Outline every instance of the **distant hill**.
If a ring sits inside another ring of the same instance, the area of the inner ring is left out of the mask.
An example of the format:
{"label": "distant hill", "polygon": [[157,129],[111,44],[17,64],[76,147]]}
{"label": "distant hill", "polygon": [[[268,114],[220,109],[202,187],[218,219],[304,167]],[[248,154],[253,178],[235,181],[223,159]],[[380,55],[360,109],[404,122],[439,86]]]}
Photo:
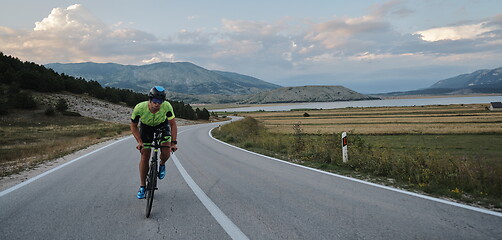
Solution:
{"label": "distant hill", "polygon": [[181,62],[171,63],[165,62],[139,66],[131,65],[123,65],[111,63],[97,63],[87,62],[85,63],[73,63],[67,64],[53,63],[44,65],[59,73],[63,73],[71,76],[84,78],[87,80],[95,80],[103,86],[125,88],[140,92],[147,92],[152,86],[159,85],[164,86],[169,92],[198,95],[203,94],[211,94],[234,95],[250,94],[269,90],[282,87],[262,80],[248,76],[235,73],[209,70],[188,62]]}
{"label": "distant hill", "polygon": [[498,68],[485,70],[480,70],[467,74],[460,75],[439,81],[428,88],[410,91],[386,93],[387,94],[378,94],[381,96],[393,96],[416,95],[445,95],[464,94],[487,93],[502,93],[502,67]]}
{"label": "distant hill", "polygon": [[281,86],[269,83],[253,77],[231,72],[216,71],[208,70],[188,62],[170,63],[161,63],[139,66],[108,63],[104,64],[87,62],[67,64],[54,63],[45,65],[57,72],[73,76],[96,81],[104,86],[129,89],[143,93],[149,90],[152,86],[159,85],[164,86],[168,91],[169,99],[193,103],[275,103],[298,102],[320,102],[377,99],[356,92],[341,86],[319,86],[287,87],[281,88]]}
{"label": "distant hill", "polygon": [[304,86],[300,87],[286,87],[255,94],[242,101],[242,103],[280,103],[303,102],[322,102],[343,101],[366,100],[375,100],[380,98],[364,95],[342,86]]}
{"label": "distant hill", "polygon": [[502,67],[494,69],[488,70],[479,70],[469,74],[465,74],[459,75],[455,77],[450,78],[439,81],[431,86],[430,88],[443,88],[454,89],[477,88],[490,88],[494,85],[502,85]]}

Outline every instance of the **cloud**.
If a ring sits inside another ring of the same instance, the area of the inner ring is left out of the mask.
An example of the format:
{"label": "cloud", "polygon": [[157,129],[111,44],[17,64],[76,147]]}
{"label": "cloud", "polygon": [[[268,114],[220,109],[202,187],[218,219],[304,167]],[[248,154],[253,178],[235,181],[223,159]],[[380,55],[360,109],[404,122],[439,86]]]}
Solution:
{"label": "cloud", "polygon": [[[48,16],[37,22],[32,31],[23,31],[0,26],[0,50],[24,60],[34,61],[38,63],[61,62],[114,62],[124,64],[146,64],[164,61],[189,61],[205,67],[247,74],[270,81],[301,75],[321,76],[325,79],[348,79],[352,81],[367,80],[383,72],[389,73],[398,69],[425,69],[431,66],[469,66],[469,69],[482,64],[500,61],[502,54],[502,14],[481,21],[431,28],[409,33],[396,31],[391,19],[407,17],[412,12],[403,1],[389,1],[369,7],[367,15],[352,17],[342,17],[336,16],[320,21],[290,17],[284,17],[271,22],[222,19],[220,26],[211,29],[181,30],[177,33],[162,39],[143,31],[126,27],[132,25],[121,22],[110,25],[104,23],[81,5],[77,4],[64,8],[54,8]],[[316,79],[312,77],[305,80],[304,84],[316,84]]]}
{"label": "cloud", "polygon": [[191,15],[193,16],[188,16],[187,18],[189,21],[194,20],[200,18],[200,16],[198,15]]}
{"label": "cloud", "polygon": [[34,31],[46,31],[50,32],[73,31],[91,32],[96,31],[98,32],[107,27],[79,3],[78,4],[72,5],[65,9],[59,8],[55,8],[51,11],[50,15],[39,22],[36,21]]}
{"label": "cloud", "polygon": [[[157,38],[153,35],[142,31],[123,28],[113,28],[105,24],[81,5],[77,4],[64,8],[54,8],[48,16],[35,24],[33,31],[23,32],[1,27],[2,36],[0,43],[3,51],[18,57],[41,63],[56,62],[78,62],[85,61],[108,62],[126,62],[130,61],[137,62],[141,59],[155,57],[162,47]],[[115,27],[121,27],[118,23]]]}
{"label": "cloud", "polygon": [[325,48],[330,49],[342,47],[361,34],[378,34],[389,31],[389,25],[371,16],[366,16],[358,18],[337,19],[313,25],[311,30],[305,35],[305,39],[309,41],[321,43]]}
{"label": "cloud", "polygon": [[252,35],[274,35],[282,31],[286,27],[282,24],[274,24],[262,22],[249,21],[235,20],[223,19],[221,20],[224,29],[230,32],[245,34]]}
{"label": "cloud", "polygon": [[494,27],[487,26],[487,22],[480,22],[482,23],[474,24],[464,25],[449,27],[444,27],[434,28],[416,32],[414,33],[421,36],[424,41],[432,42],[444,40],[452,40],[475,39],[479,38],[494,37],[490,34],[486,34],[498,29]]}
{"label": "cloud", "polygon": [[369,9],[373,10],[371,14],[373,16],[381,18],[387,16],[391,15],[401,17],[405,17],[409,15],[414,12],[414,11],[407,8],[403,6],[404,2],[401,0],[394,0],[386,2],[372,5]]}

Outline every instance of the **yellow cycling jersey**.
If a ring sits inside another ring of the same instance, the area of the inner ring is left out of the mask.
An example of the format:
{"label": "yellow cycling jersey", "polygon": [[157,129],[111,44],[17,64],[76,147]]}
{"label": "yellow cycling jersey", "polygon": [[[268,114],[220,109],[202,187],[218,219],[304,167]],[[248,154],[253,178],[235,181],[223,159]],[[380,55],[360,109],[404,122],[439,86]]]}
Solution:
{"label": "yellow cycling jersey", "polygon": [[166,121],[167,120],[171,120],[175,118],[174,111],[171,104],[167,101],[164,101],[161,105],[160,110],[154,114],[149,110],[148,105],[148,101],[143,101],[145,102],[138,103],[135,107],[132,113],[131,118],[132,122],[138,123],[140,119],[142,124],[145,124],[151,126],[156,126]]}

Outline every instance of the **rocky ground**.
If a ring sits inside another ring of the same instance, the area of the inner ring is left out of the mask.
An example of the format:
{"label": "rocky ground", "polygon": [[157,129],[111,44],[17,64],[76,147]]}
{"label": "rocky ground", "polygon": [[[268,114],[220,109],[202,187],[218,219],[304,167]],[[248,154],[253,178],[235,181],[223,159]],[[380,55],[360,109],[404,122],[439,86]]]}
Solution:
{"label": "rocky ground", "polygon": [[[76,112],[84,116],[101,120],[111,122],[129,124],[132,111],[132,108],[125,105],[115,104],[94,98],[88,96],[54,93],[52,94],[47,94],[36,96],[40,101],[46,105],[56,105],[59,99],[65,99],[68,104],[68,111]],[[177,118],[176,121],[178,126],[194,124],[196,123],[193,121]]]}

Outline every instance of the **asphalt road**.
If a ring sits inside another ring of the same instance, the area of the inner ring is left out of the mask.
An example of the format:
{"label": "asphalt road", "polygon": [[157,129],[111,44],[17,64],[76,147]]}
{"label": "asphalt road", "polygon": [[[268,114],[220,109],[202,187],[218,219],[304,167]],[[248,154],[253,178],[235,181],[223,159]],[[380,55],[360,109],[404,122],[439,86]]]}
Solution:
{"label": "asphalt road", "polygon": [[167,177],[160,181],[150,218],[144,218],[145,201],[136,199],[135,195],[139,184],[137,168],[139,154],[131,137],[89,154],[33,180],[0,193],[0,239],[232,239],[456,239],[502,239],[502,214],[459,206],[429,199],[289,164],[243,151],[226,145],[212,139],[208,133],[215,124],[180,127],[180,150],[167,162]]}

